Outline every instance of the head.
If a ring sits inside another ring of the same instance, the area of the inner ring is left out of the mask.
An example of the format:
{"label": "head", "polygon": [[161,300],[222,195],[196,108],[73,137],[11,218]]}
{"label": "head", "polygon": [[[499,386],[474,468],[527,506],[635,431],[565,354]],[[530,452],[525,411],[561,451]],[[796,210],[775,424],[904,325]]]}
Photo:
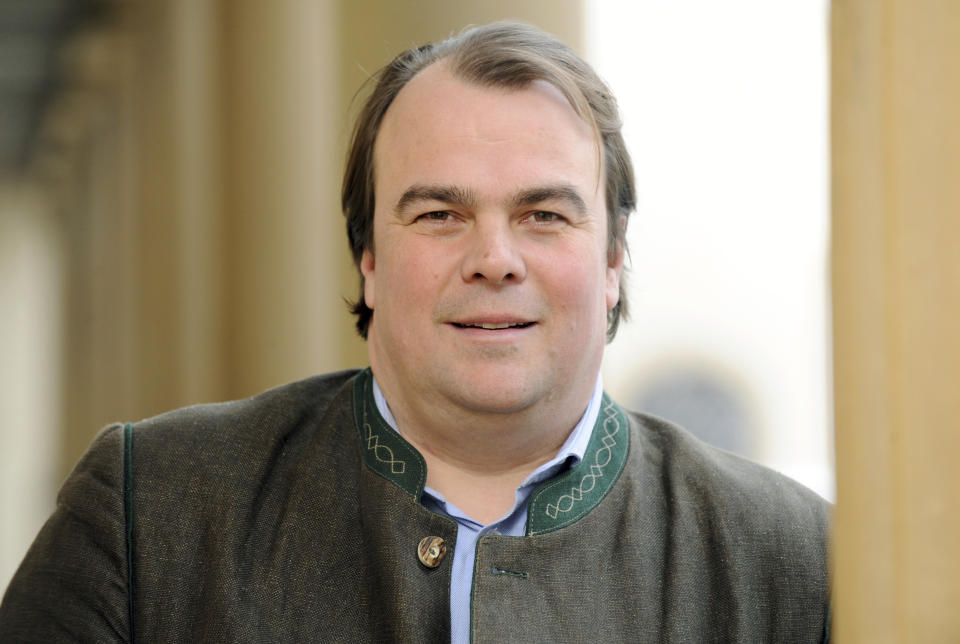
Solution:
{"label": "head", "polygon": [[[456,37],[403,52],[371,79],[375,86],[358,115],[347,160],[342,189],[342,208],[347,221],[348,236],[354,261],[359,269],[364,252],[374,253],[374,216],[376,204],[374,151],[385,115],[399,93],[415,77],[428,67],[442,61],[449,72],[462,81],[482,87],[517,91],[537,82],[549,84],[559,91],[574,111],[593,131],[602,172],[607,220],[607,253],[611,260],[626,253],[625,235],[628,218],[635,207],[635,188],[631,161],[620,132],[621,122],[615,98],[595,72],[565,44],[538,29],[520,24],[503,22],[467,29]],[[366,303],[364,278],[361,270],[360,294],[351,310],[357,317],[356,327],[362,337],[367,338],[373,311]],[[611,340],[628,309],[623,279],[620,279],[618,302],[607,312],[607,339]]]}

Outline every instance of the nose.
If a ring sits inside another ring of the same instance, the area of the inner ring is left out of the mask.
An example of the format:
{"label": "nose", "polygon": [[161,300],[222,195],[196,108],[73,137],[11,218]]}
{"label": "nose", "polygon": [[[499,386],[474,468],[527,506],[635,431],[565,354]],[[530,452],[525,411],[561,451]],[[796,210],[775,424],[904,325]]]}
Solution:
{"label": "nose", "polygon": [[526,274],[525,263],[517,247],[514,233],[508,221],[477,220],[470,234],[467,251],[464,257],[461,269],[463,279],[468,282],[483,281],[499,286],[505,284],[522,282]]}

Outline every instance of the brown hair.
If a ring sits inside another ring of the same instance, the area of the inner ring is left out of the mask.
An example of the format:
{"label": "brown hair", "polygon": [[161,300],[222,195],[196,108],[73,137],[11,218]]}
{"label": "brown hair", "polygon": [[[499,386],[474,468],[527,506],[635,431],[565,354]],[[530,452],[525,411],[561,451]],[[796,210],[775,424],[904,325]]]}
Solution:
{"label": "brown hair", "polygon": [[[625,232],[627,219],[635,207],[636,198],[632,164],[620,131],[621,122],[615,98],[593,69],[564,43],[534,27],[512,22],[498,22],[484,26],[469,28],[453,38],[404,51],[368,81],[376,85],[359,112],[348,154],[342,187],[341,201],[354,261],[358,268],[365,249],[373,250],[374,188],[374,147],[382,120],[391,103],[403,87],[424,68],[442,59],[457,78],[483,86],[523,89],[535,80],[547,81],[562,92],[578,115],[594,128],[602,148],[608,218],[608,255],[611,261],[619,250],[626,252]],[[373,312],[365,303],[363,278],[361,274],[360,296],[350,309],[357,317],[356,328],[365,339]],[[627,315],[625,284],[621,278],[618,304],[608,312],[607,337],[613,339],[620,321]]]}

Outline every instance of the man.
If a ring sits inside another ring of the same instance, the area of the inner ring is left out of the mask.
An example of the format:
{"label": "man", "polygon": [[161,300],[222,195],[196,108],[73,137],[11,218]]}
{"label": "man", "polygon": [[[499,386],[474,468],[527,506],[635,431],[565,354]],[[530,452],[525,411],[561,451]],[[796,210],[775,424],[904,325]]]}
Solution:
{"label": "man", "polygon": [[371,369],[321,376],[275,389],[245,401],[191,408],[104,430],[66,484],[54,513],[17,574],[0,610],[0,635],[12,640],[273,641],[821,641],[828,636],[825,503],[786,478],[704,445],[663,421],[623,411],[602,392],[599,371],[605,340],[614,333],[625,306],[621,280],[626,220],[634,204],[633,178],[613,98],[594,72],[567,47],[533,28],[497,23],[401,55],[383,70],[358,120],[344,179],[343,206],[363,287],[354,311],[369,347]]}

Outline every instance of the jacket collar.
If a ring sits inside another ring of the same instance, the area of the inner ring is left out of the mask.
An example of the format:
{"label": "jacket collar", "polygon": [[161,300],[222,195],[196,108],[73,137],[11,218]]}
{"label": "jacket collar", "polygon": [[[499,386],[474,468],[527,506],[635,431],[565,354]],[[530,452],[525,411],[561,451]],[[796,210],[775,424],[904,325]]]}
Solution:
{"label": "jacket collar", "polygon": [[[540,484],[531,495],[528,504],[527,535],[542,534],[571,525],[586,515],[601,502],[622,473],[629,451],[629,425],[624,411],[604,392],[600,413],[593,429],[582,461],[570,469]],[[391,482],[419,502],[426,482],[426,464],[421,454],[392,428],[378,412],[374,398],[372,373],[368,367],[356,375],[353,388],[353,408],[356,429],[363,449],[365,467]]]}

